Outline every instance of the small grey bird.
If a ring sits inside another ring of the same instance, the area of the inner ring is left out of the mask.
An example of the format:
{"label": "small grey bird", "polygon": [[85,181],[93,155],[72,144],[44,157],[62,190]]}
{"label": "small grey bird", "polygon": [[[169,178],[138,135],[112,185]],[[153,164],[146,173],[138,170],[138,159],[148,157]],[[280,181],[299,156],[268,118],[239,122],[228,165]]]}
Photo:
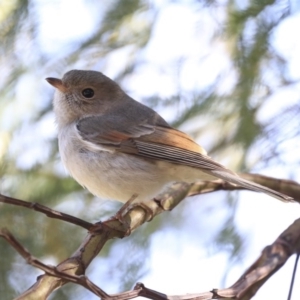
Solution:
{"label": "small grey bird", "polygon": [[134,100],[123,91],[118,84],[101,73],[94,71],[73,70],[66,73],[62,79],[50,78],[45,79],[56,88],[54,100],[54,110],[58,127],[59,148],[62,160],[66,168],[76,181],[86,188],[93,194],[102,198],[125,202],[131,198],[133,194],[138,194],[137,201],[146,201],[152,199],[168,184],[178,181],[193,182],[199,180],[211,180],[219,178],[257,192],[263,192],[284,201],[292,200],[292,198],[258,184],[245,180],[236,174],[210,158],[204,149],[185,133],[173,128],[158,114],[150,108]]}

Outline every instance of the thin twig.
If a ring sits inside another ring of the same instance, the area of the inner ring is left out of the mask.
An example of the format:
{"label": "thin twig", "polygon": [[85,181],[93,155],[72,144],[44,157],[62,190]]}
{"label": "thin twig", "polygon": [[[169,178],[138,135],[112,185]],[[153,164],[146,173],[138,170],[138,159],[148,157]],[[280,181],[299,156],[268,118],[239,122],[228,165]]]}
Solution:
{"label": "thin twig", "polygon": [[26,261],[29,264],[41,270],[50,275],[55,276],[70,282],[76,283],[81,285],[95,294],[100,297],[104,297],[106,298],[110,296],[103,291],[103,290],[98,287],[85,276],[81,275],[81,276],[72,275],[61,271],[57,269],[57,267],[46,265],[36,258],[29,253],[16,239],[7,229],[0,229],[0,236],[4,238]]}
{"label": "thin twig", "polygon": [[296,272],[298,264],[299,256],[299,252],[296,256],[296,259],[294,265],[292,277],[290,285],[289,292],[287,300],[291,300],[293,288],[296,274]]}
{"label": "thin twig", "polygon": [[17,199],[0,194],[0,202],[23,207],[37,211],[42,213],[51,218],[57,219],[80,226],[88,230],[93,226],[93,224],[83,220],[67,214],[51,209],[50,208],[40,204],[39,203],[29,202],[23,200]]}

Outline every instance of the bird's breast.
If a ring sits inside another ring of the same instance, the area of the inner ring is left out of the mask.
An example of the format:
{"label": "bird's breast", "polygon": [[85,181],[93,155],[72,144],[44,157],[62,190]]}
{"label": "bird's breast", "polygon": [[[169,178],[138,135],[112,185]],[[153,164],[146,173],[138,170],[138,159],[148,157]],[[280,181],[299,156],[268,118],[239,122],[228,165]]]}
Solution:
{"label": "bird's breast", "polygon": [[101,198],[118,200],[124,202],[130,199],[133,194],[138,194],[139,200],[148,200],[155,196],[170,180],[164,169],[154,160],[149,160],[132,155],[113,151],[92,151],[86,148],[84,144],[77,135],[73,128],[69,127],[59,132],[59,148],[62,161],[65,167],[72,177],[80,184],[85,187],[93,194]]}

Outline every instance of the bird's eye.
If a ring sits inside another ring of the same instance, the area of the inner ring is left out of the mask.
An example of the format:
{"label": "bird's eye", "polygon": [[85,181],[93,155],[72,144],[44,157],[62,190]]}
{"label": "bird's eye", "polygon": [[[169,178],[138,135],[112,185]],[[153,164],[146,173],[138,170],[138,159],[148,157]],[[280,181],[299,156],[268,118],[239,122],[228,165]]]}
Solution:
{"label": "bird's eye", "polygon": [[94,90],[90,88],[85,88],[87,89],[82,90],[82,95],[86,98],[92,98],[94,95]]}

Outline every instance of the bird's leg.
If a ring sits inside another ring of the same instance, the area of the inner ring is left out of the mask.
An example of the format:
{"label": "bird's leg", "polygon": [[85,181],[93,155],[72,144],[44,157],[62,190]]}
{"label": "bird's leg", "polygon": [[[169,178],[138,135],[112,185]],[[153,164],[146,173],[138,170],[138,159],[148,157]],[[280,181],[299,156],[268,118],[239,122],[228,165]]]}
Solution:
{"label": "bird's leg", "polygon": [[102,223],[103,222],[96,223],[92,229],[95,232],[101,230],[103,225],[108,227],[116,231],[120,232],[120,237],[122,237],[130,235],[135,226],[129,222],[130,216],[127,215],[127,213],[133,209],[138,208],[142,209],[144,212],[144,221],[151,221],[155,214],[155,210],[143,203],[133,203],[137,197],[136,193],[117,211],[115,215],[114,215],[106,221]]}
{"label": "bird's leg", "polygon": [[138,195],[134,194],[116,213],[116,214],[112,216],[107,220],[103,222],[99,222],[95,223],[93,227],[89,231],[96,232],[100,232],[103,230],[103,226],[109,228],[109,230],[113,230],[119,232],[120,234],[119,238],[120,237],[124,237],[130,235],[132,230],[130,227],[130,224],[126,221],[125,216],[127,212],[129,207],[136,198],[137,196]]}
{"label": "bird's leg", "polygon": [[137,197],[139,195],[135,194],[115,213],[117,214],[114,215],[108,220],[103,223],[107,224],[105,225],[112,224],[111,222],[117,221],[122,225],[123,229],[120,229],[124,232],[124,236],[127,236],[131,234],[132,229],[129,223],[126,219],[126,214],[128,211],[129,207],[132,207],[132,204]]}
{"label": "bird's leg", "polygon": [[134,228],[132,228],[132,227],[125,218],[126,218],[126,213],[127,213],[129,209],[140,208],[145,212],[144,219],[144,220],[148,222],[152,220],[155,214],[154,210],[143,202],[134,203],[134,200],[138,197],[135,193],[119,210],[112,218],[117,220],[127,228],[126,233],[126,235],[129,235]]}
{"label": "bird's leg", "polygon": [[119,220],[122,224],[126,224],[128,227],[129,225],[124,218],[124,216],[128,210],[128,208],[132,205],[134,201],[137,197],[139,195],[135,194],[133,195],[132,195],[130,199],[126,202],[125,203],[117,212],[113,217],[115,219]]}

